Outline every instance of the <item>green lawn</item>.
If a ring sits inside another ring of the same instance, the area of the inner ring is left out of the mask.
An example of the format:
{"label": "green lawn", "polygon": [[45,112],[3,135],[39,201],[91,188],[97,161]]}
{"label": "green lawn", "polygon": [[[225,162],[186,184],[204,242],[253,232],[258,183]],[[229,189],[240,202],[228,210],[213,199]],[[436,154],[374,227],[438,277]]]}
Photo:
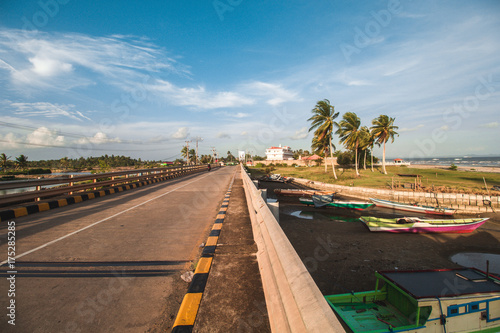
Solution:
{"label": "green lawn", "polygon": [[[458,171],[439,169],[421,169],[417,168],[388,166],[387,169],[388,174],[384,175],[379,167],[372,172],[370,168],[360,170],[360,177],[355,177],[355,173],[354,169],[348,169],[336,168],[338,179],[334,179],[331,167],[329,167],[327,173],[324,172],[324,166],[319,167],[276,167],[272,172],[283,176],[301,178],[342,185],[390,189],[392,184],[406,184],[408,188],[415,181],[415,177],[402,177],[397,174],[412,174],[419,175],[421,180],[422,190],[427,191],[435,190],[441,192],[486,193],[483,177],[484,177],[490,190],[493,185],[500,185],[500,173],[470,172],[472,171]],[[253,167],[250,172],[256,176],[264,174],[264,168],[261,169]]]}

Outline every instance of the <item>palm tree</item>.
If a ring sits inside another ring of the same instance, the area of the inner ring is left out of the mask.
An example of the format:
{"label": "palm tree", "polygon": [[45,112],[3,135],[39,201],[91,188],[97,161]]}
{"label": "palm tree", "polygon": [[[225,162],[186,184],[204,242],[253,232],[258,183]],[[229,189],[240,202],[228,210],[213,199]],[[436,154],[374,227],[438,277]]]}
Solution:
{"label": "palm tree", "polygon": [[366,170],[366,157],[368,149],[370,146],[370,132],[367,126],[363,126],[361,129],[361,134],[359,147],[364,153],[364,160],[363,169]]}
{"label": "palm tree", "polygon": [[[338,117],[339,113],[334,111],[334,106],[331,105],[329,99],[325,99],[321,101],[318,101],[315,107],[312,111],[313,115],[307,120],[312,122],[309,132],[315,129],[313,143],[314,144],[316,138],[316,145],[321,144],[324,146],[321,150],[324,152],[329,151],[331,159],[334,178],[337,179],[333,158],[333,152],[335,147],[332,143],[332,139],[334,123],[334,119]],[[327,169],[326,160],[325,162],[325,173]]]}
{"label": "palm tree", "polygon": [[18,168],[20,168],[24,169],[27,165],[28,161],[28,157],[22,154],[20,156],[16,157],[16,164]]}
{"label": "palm tree", "polygon": [[1,154],[0,155],[0,168],[1,166],[2,170],[6,170],[9,164],[10,160],[11,157],[6,155],[7,154],[3,153]]}
{"label": "palm tree", "polygon": [[181,156],[185,158],[187,162],[188,165],[189,163],[189,153],[188,146],[183,146],[183,148],[181,150]]}
{"label": "palm tree", "polygon": [[355,164],[356,176],[359,176],[357,157],[358,153],[359,144],[362,137],[361,124],[360,118],[353,112],[348,112],[343,115],[343,119],[336,125],[337,129],[336,134],[340,135],[340,142],[346,146],[346,148],[354,150],[355,155]]}
{"label": "palm tree", "polygon": [[372,124],[371,131],[375,139],[377,144],[383,144],[383,156],[382,167],[384,174],[388,174],[385,167],[386,143],[390,138],[394,143],[394,136],[399,134],[395,131],[399,128],[394,125],[395,118],[388,117],[387,115],[380,115],[377,119],[372,120]]}
{"label": "palm tree", "polygon": [[[329,150],[329,148],[328,139],[325,137],[320,140],[319,141],[318,137],[313,137],[311,147],[313,153],[323,157],[324,158],[326,157]],[[325,159],[325,174],[327,170],[327,164]],[[334,174],[336,177],[335,173]]]}

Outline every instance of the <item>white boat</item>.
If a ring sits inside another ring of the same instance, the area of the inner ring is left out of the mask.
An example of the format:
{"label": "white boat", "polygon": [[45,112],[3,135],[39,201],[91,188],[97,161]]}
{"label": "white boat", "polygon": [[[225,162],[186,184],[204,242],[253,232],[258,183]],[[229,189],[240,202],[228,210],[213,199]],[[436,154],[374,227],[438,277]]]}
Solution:
{"label": "white boat", "polygon": [[394,209],[407,211],[414,212],[418,212],[427,214],[442,215],[452,215],[455,213],[455,209],[448,208],[444,207],[439,207],[429,206],[414,204],[407,204],[386,200],[371,198],[370,199],[377,207],[381,207]]}

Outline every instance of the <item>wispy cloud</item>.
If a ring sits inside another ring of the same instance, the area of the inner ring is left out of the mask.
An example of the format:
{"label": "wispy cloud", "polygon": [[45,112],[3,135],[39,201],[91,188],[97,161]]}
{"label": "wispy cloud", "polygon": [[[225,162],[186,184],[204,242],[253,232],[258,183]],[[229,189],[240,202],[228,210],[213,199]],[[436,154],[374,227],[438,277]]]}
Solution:
{"label": "wispy cloud", "polygon": [[302,128],[296,131],[295,131],[294,135],[290,137],[293,140],[298,140],[305,139],[309,133],[307,129],[307,127],[302,127]]}
{"label": "wispy cloud", "polygon": [[411,132],[416,131],[424,127],[424,125],[422,124],[420,124],[416,126],[411,128],[401,128],[397,130],[398,133]]}
{"label": "wispy cloud", "polygon": [[229,134],[221,132],[220,132],[215,136],[218,138],[226,139],[230,139],[232,137]]}
{"label": "wispy cloud", "polygon": [[67,117],[76,120],[80,121],[84,120],[90,120],[90,118],[86,116],[81,112],[75,109],[75,105],[66,105],[54,104],[46,102],[37,102],[35,103],[10,103],[10,107],[14,110],[13,113],[17,115],[31,117],[41,116],[49,118],[63,117]]}
{"label": "wispy cloud", "polygon": [[[187,67],[166,56],[166,51],[144,39],[127,36],[94,37],[75,33],[54,33],[32,32],[10,29],[0,29],[0,47],[7,51],[1,54],[0,67],[8,70],[12,83],[17,86],[40,88],[65,89],[94,84],[96,80],[104,80],[109,84],[122,87],[138,82],[147,73],[160,75],[165,72],[183,75],[190,75]],[[96,77],[87,74],[93,73]]]}
{"label": "wispy cloud", "polygon": [[487,124],[483,124],[479,127],[488,128],[498,128],[499,126],[499,122],[495,121],[496,122],[485,123]]}
{"label": "wispy cloud", "polygon": [[243,84],[239,87],[239,91],[243,92],[244,94],[252,96],[261,97],[265,99],[266,103],[272,106],[278,106],[283,103],[297,101],[301,100],[297,93],[285,88],[280,84],[257,81],[254,82]]}
{"label": "wispy cloud", "polygon": [[147,85],[148,90],[154,91],[160,96],[175,105],[193,107],[197,109],[213,109],[235,107],[240,107],[254,104],[255,100],[247,97],[237,92],[232,91],[212,92],[207,91],[205,87],[201,86],[188,88],[177,86],[165,80],[157,80],[152,84]]}

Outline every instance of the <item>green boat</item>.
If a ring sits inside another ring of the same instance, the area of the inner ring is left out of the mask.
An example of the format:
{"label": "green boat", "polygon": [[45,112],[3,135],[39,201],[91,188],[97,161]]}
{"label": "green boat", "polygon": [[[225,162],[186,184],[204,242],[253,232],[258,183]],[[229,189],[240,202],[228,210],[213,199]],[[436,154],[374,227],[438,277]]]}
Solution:
{"label": "green boat", "polygon": [[326,197],[324,196],[314,196],[311,198],[299,198],[300,202],[307,205],[313,205],[316,207],[325,207],[323,206],[331,207],[347,209],[359,210],[363,210],[374,205],[373,203],[370,203],[358,201],[349,201],[329,200],[318,202],[315,197]]}
{"label": "green boat", "polygon": [[417,271],[396,271],[376,272],[376,280],[375,290],[371,291],[325,296],[327,301],[335,312],[354,333],[363,332],[426,332],[500,332],[500,279],[474,268],[427,270]]}

